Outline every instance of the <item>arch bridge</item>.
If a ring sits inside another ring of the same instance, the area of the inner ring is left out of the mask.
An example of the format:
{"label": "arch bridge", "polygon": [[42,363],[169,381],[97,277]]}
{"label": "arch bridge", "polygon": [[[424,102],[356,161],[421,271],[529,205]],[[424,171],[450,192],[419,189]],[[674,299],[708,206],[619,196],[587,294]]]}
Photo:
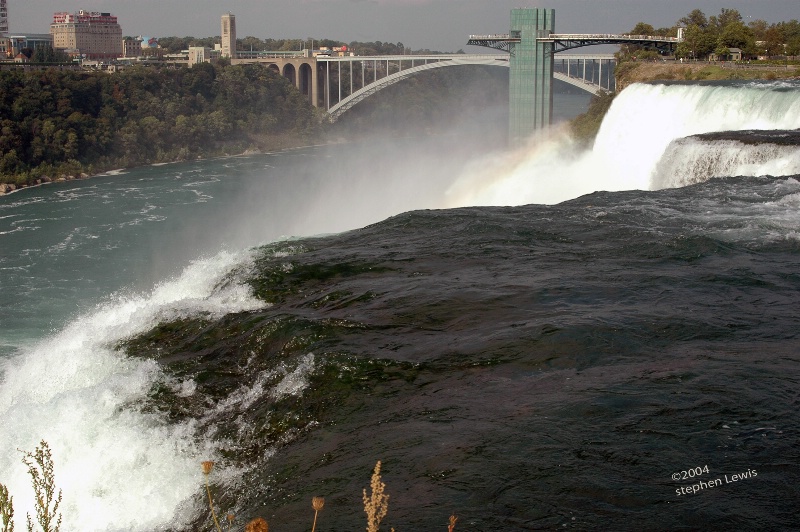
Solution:
{"label": "arch bridge", "polygon": [[[255,63],[266,64],[277,73],[288,79],[316,107],[324,107],[334,121],[355,105],[379,91],[416,74],[438,68],[468,65],[484,65],[510,68],[510,56],[503,54],[450,54],[371,56],[328,56],[306,57],[300,52],[285,54],[270,52],[232,59],[232,64],[246,64]],[[612,54],[591,54],[573,55],[561,54],[555,63],[554,78],[593,94],[600,92],[613,92],[615,88],[613,69],[616,60]]]}
{"label": "arch bridge", "polygon": [[[316,58],[325,65],[326,77],[331,80],[324,95],[324,105],[334,121],[353,106],[377,92],[400,81],[419,73],[439,68],[468,65],[483,65],[510,68],[510,56],[497,54],[438,54],[423,56],[400,56],[340,57]],[[581,55],[566,55],[559,57],[560,68],[553,73],[553,77],[590,93],[614,91],[613,65],[616,59],[610,54],[585,54]]]}
{"label": "arch bridge", "polygon": [[615,58],[608,54],[576,55],[555,55],[566,50],[604,44],[631,44],[654,48],[664,52],[673,51],[680,39],[672,37],[607,34],[558,34],[554,32],[555,11],[551,9],[527,8],[511,10],[511,28],[509,34],[471,35],[466,44],[491,48],[503,54],[474,54],[378,56],[311,56],[310,51],[296,52],[266,52],[251,54],[243,53],[231,60],[232,64],[265,63],[288,79],[317,107],[324,107],[334,120],[358,102],[380,90],[417,73],[438,68],[463,65],[491,65],[509,67],[509,141],[517,145],[536,131],[551,124],[553,102],[552,79],[559,79],[589,92],[614,91],[612,69]]}

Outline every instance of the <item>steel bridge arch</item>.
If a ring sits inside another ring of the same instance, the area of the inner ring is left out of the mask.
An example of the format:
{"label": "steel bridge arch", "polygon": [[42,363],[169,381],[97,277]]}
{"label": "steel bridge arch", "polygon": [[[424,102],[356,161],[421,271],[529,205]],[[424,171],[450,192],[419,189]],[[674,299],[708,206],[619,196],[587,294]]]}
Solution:
{"label": "steel bridge arch", "polygon": [[[329,117],[332,122],[337,120],[342,114],[358,103],[379,91],[416,74],[421,72],[438,68],[466,65],[481,65],[509,67],[509,56],[485,56],[483,57],[470,57],[449,59],[428,63],[397,72],[373,82],[356,91],[328,109]],[[606,91],[601,86],[586,81],[568,76],[562,73],[554,72],[552,77],[593,94]]]}

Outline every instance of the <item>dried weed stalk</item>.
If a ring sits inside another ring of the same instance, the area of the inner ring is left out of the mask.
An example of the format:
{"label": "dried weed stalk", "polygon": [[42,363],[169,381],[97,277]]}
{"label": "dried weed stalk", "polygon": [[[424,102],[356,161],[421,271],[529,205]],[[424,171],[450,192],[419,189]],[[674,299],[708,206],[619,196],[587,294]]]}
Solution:
{"label": "dried weed stalk", "polygon": [[10,496],[6,486],[0,484],[0,518],[2,518],[2,526],[3,524],[2,532],[14,532],[13,513],[13,497]]}
{"label": "dried weed stalk", "polygon": [[366,488],[363,491],[364,510],[367,515],[367,532],[378,532],[381,520],[386,516],[388,509],[388,503],[389,495],[384,494],[385,485],[381,480],[380,473],[381,461],[377,461],[371,480],[371,496],[368,497]]}
{"label": "dried weed stalk", "polygon": [[268,532],[268,523],[263,518],[259,517],[252,520],[247,524],[245,528],[245,532]]}
{"label": "dried weed stalk", "polygon": [[323,497],[312,497],[312,507],[315,512],[314,519],[312,527],[312,532],[315,532],[318,513],[324,506],[324,502],[325,502]]}
{"label": "dried weed stalk", "polygon": [[222,532],[221,528],[218,521],[214,508],[213,501],[208,480],[208,477],[212,470],[214,465],[214,461],[202,461],[201,464],[203,472],[205,478],[205,482],[207,491],[211,513],[215,526],[218,532]]}
{"label": "dried weed stalk", "polygon": [[[25,452],[22,461],[28,468],[28,472],[31,477],[36,500],[36,518],[43,532],[59,532],[61,524],[61,514],[57,511],[62,499],[62,493],[59,488],[57,496],[54,479],[54,466],[49,447],[46,441],[42,440],[33,453]],[[30,514],[27,514],[27,526],[29,532],[33,532],[33,524]]]}
{"label": "dried weed stalk", "polygon": [[448,532],[454,532],[456,522],[458,518],[454,515],[449,516],[449,521]]}

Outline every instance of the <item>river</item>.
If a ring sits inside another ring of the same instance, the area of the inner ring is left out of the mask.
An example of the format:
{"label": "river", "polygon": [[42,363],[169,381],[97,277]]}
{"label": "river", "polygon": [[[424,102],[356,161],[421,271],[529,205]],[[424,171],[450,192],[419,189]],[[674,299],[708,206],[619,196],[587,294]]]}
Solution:
{"label": "river", "polygon": [[362,493],[376,460],[381,460],[391,508],[385,522],[399,530],[443,529],[451,512],[459,516],[457,530],[701,528],[786,529],[795,527],[798,443],[798,320],[795,308],[800,296],[800,149],[782,140],[800,127],[800,84],[793,82],[635,84],[616,98],[592,150],[579,150],[560,129],[512,152],[457,135],[420,139],[390,139],[124,170],[88,180],[29,189],[0,198],[0,352],[1,480],[13,494],[19,528],[33,498],[20,452],[46,439],[52,449],[66,530],[210,530],[200,460],[215,460],[212,489],[222,513],[236,513],[238,525],[259,514],[275,530],[301,530],[312,521],[311,496],[326,496],[319,526],[332,531],[363,528]]}

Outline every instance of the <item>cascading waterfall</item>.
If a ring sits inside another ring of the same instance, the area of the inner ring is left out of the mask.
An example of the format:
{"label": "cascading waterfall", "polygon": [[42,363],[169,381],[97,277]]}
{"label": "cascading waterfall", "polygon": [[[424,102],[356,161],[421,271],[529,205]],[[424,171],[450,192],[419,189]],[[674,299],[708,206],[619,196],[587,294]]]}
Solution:
{"label": "cascading waterfall", "polygon": [[766,139],[759,143],[749,143],[738,140],[706,139],[694,136],[673,141],[659,161],[652,177],[652,188],[656,189],[681,187],[702,182],[714,177],[737,176],[759,176],[764,175],[783,176],[800,174],[800,137],[797,145],[787,145],[770,142]]}
{"label": "cascading waterfall", "polygon": [[[582,153],[563,132],[555,132],[548,138],[537,138],[526,148],[508,156],[500,156],[473,166],[450,190],[451,205],[517,205],[531,203],[557,203],[596,191],[647,190],[661,188],[669,180],[662,177],[654,181],[657,166],[672,142],[690,136],[709,132],[751,130],[791,130],[800,128],[800,82],[734,82],[633,84],[617,96],[602,124],[592,149]],[[766,155],[762,157],[752,157],[748,175],[791,175],[797,173],[794,166],[774,164],[759,168],[759,161],[765,164],[775,158]],[[710,175],[681,177],[682,182],[690,183],[709,178]],[[784,155],[800,148],[795,146],[782,149]],[[719,147],[708,145],[709,151],[717,151]],[[672,159],[682,158],[672,153]]]}

